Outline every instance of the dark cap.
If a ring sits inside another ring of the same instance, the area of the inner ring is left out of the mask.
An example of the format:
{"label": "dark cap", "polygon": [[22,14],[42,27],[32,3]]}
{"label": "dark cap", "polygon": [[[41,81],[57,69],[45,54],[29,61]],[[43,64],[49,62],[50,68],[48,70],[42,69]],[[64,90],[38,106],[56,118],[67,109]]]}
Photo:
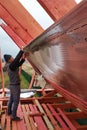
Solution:
{"label": "dark cap", "polygon": [[5,61],[8,62],[12,56],[7,54],[5,54],[4,57]]}

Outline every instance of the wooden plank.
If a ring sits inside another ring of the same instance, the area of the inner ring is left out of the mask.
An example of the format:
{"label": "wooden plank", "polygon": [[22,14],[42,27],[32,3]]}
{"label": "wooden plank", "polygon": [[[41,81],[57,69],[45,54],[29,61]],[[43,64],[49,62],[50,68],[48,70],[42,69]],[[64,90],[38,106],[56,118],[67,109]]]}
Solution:
{"label": "wooden plank", "polygon": [[58,111],[62,117],[68,125],[70,128],[70,129],[75,130],[76,130],[75,126],[74,126],[67,116],[64,114],[60,108],[57,108]]}
{"label": "wooden plank", "polygon": [[[34,119],[37,125],[37,129],[40,130],[47,130],[47,129],[41,117],[42,116],[34,116]],[[29,106],[31,110],[32,113],[37,112],[38,112],[35,105],[29,104]]]}
{"label": "wooden plank", "polygon": [[63,97],[41,97],[43,98],[39,99],[40,103],[44,102],[45,103],[54,103],[52,102],[57,103],[63,103],[67,100]]}
{"label": "wooden plank", "polygon": [[47,12],[54,21],[55,21],[62,17],[63,16],[73,8],[76,4],[77,3],[73,0],[37,0],[41,5]]}
{"label": "wooden plank", "polygon": [[8,25],[9,25],[12,30],[24,41],[24,43],[28,44],[27,43],[32,40],[32,37],[29,35],[31,34],[29,34],[25,31],[23,27],[21,27],[21,25],[12,17],[13,16],[8,13],[10,12],[6,12],[8,11],[0,5],[0,16],[7,24]]}
{"label": "wooden plank", "polygon": [[[30,92],[30,91],[37,91],[37,92],[41,92],[42,93],[42,89],[27,89],[27,92]],[[44,89],[45,92],[47,93],[52,92],[55,89],[47,88],[47,89]],[[9,92],[9,89],[7,89],[5,88],[5,92]],[[2,89],[0,89],[0,94],[2,92]],[[24,92],[26,92],[26,90],[24,90]],[[0,100],[3,100],[0,98]],[[5,100],[5,97],[4,97]],[[9,99],[7,98],[7,99]],[[22,91],[23,91],[23,90]]]}
{"label": "wooden plank", "polygon": [[87,125],[82,125],[84,126],[80,126],[76,129],[79,130],[87,130]]}
{"label": "wooden plank", "polygon": [[2,130],[6,129],[5,128],[5,121],[6,115],[4,114],[2,114],[1,119],[1,126]]}
{"label": "wooden plank", "polygon": [[70,119],[70,120],[76,128],[78,130],[87,130],[87,125],[80,125],[76,120],[72,119]]}
{"label": "wooden plank", "polygon": [[28,115],[26,110],[25,105],[22,105],[22,107],[24,118],[26,124],[27,130],[32,130],[30,122],[28,118]]}
{"label": "wooden plank", "polygon": [[[3,101],[0,101],[0,111],[2,111],[3,103]],[[5,98],[4,97],[5,92],[2,92],[1,97],[1,98]]]}
{"label": "wooden plank", "polygon": [[[39,23],[36,22],[36,21],[30,14],[22,5],[23,4],[19,4],[21,3],[17,0],[13,1],[15,0],[8,0],[10,1],[4,0],[0,0],[1,5],[4,7],[15,20],[15,21],[21,25],[21,26],[25,31],[26,33],[27,31],[27,35],[28,34],[33,38],[37,37],[37,36],[43,32],[43,30]],[[14,29],[15,31],[19,29],[17,27],[16,29],[16,25]],[[19,33],[21,33],[21,29],[20,28]],[[12,27],[14,25],[11,26],[10,22],[9,25],[10,26]],[[4,19],[6,19],[5,16]],[[29,43],[29,42],[30,41],[26,42]],[[11,22],[11,19],[10,20]],[[26,40],[26,37],[25,38]]]}
{"label": "wooden plank", "polygon": [[52,111],[51,113],[45,104],[42,104],[42,108],[43,107],[45,111],[52,123],[55,130],[61,130],[61,129],[57,122],[54,118],[52,114]]}
{"label": "wooden plank", "polygon": [[[1,79],[0,80],[2,89],[1,98],[4,98],[5,91],[4,90],[4,76],[2,66],[2,61],[1,52],[1,48],[0,50],[0,77]],[[3,112],[5,113],[3,109],[2,111],[3,101],[0,101],[0,129],[4,129],[5,125],[5,114],[3,115],[2,116]]]}
{"label": "wooden plank", "polygon": [[29,85],[29,89],[31,89],[33,87],[34,79],[36,74],[35,70],[34,73],[33,73],[31,81]]}
{"label": "wooden plank", "polygon": [[27,130],[26,127],[25,122],[23,117],[23,113],[21,108],[21,104],[20,103],[17,110],[17,114],[22,120],[18,122],[17,123],[17,130],[21,130],[19,129],[23,130]]}
{"label": "wooden plank", "polygon": [[87,114],[86,114],[82,112],[78,112],[80,111],[76,112],[65,112],[65,114],[69,117],[67,118],[78,119],[83,118],[87,118]]}
{"label": "wooden plank", "polygon": [[24,49],[22,48],[26,46],[26,45],[18,35],[14,32],[13,31],[8,25],[2,24],[0,25],[12,39],[20,49]]}
{"label": "wooden plank", "polygon": [[[37,130],[37,126],[36,126],[34,121],[32,117],[30,116],[28,116],[32,129],[33,130]],[[31,113],[30,108],[29,110],[29,105],[27,103],[25,106],[27,112],[30,113]]]}
{"label": "wooden plank", "polygon": [[12,130],[19,130],[17,129],[17,125],[16,121],[12,121]]}
{"label": "wooden plank", "polygon": [[11,130],[11,121],[10,116],[7,116],[6,119],[6,130]]}
{"label": "wooden plank", "polygon": [[45,89],[43,87],[41,92],[44,97],[46,94],[45,90],[44,92]]}
{"label": "wooden plank", "polygon": [[44,110],[40,104],[38,100],[35,99],[35,103],[37,106],[40,112],[44,113],[43,118],[48,128],[48,129],[53,130],[54,130],[54,129],[51,123],[46,114]]}
{"label": "wooden plank", "polygon": [[56,90],[52,90],[54,91],[47,93],[49,94],[47,94],[42,97],[49,97],[54,96],[55,93],[56,95],[57,91]]}
{"label": "wooden plank", "polygon": [[64,110],[67,109],[74,109],[72,108],[76,109],[76,105],[75,107],[72,103],[63,103],[61,104],[52,104],[53,107],[56,108],[58,107]]}
{"label": "wooden plank", "polygon": [[[63,97],[46,97],[42,98],[44,97],[38,98],[37,96],[37,101],[38,99],[40,103],[44,103],[42,102],[47,103],[54,103],[52,102],[57,103],[62,103],[66,102],[66,99]],[[22,97],[20,100],[21,103],[31,103],[36,99],[33,97],[31,98],[23,99]],[[8,98],[0,98],[0,102],[1,101],[7,102],[8,100]]]}
{"label": "wooden plank", "polygon": [[59,113],[56,112],[53,107],[49,104],[47,104],[47,105],[55,118],[56,118],[59,123],[64,130],[69,130],[69,129],[66,124],[64,120],[62,120],[61,115],[60,117]]}

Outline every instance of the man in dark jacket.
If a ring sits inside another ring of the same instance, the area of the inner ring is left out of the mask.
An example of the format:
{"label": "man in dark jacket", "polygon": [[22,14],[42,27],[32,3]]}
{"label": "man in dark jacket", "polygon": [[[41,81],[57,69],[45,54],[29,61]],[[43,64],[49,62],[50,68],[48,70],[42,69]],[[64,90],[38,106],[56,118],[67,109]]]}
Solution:
{"label": "man in dark jacket", "polygon": [[23,52],[21,49],[15,59],[10,55],[5,54],[4,57],[4,58],[6,62],[7,69],[10,83],[9,82],[10,88],[10,98],[8,104],[7,114],[10,115],[12,114],[12,120],[17,121],[21,120],[20,117],[17,116],[17,110],[20,98],[20,79],[19,72],[19,68],[24,62],[26,57],[24,52]]}

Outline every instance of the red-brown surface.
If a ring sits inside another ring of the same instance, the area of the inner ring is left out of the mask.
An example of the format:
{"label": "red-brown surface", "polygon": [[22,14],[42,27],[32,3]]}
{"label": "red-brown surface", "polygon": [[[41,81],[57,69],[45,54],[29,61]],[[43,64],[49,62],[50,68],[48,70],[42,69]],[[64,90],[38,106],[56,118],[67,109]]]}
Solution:
{"label": "red-brown surface", "polygon": [[[1,26],[5,31],[12,39],[16,44],[18,47],[22,49],[22,48],[26,46],[26,42],[25,44],[20,37],[7,25],[3,24],[1,24]],[[31,41],[31,38],[30,39]]]}
{"label": "red-brown surface", "polygon": [[51,81],[50,82],[55,84],[55,86],[52,86],[56,89],[58,89],[57,86],[62,86],[60,87],[75,95],[87,103],[87,23],[87,13],[84,12],[87,12],[87,1],[84,1],[76,7],[68,14],[49,28],[41,35],[36,39],[29,45],[24,50],[30,52],[30,58],[32,61],[47,80]]}
{"label": "red-brown surface", "polygon": [[74,0],[37,0],[41,5],[47,12],[51,18],[55,21],[59,19],[67,13],[75,6],[76,6],[76,4]]}
{"label": "red-brown surface", "polygon": [[28,12],[20,3],[18,0],[8,0],[10,1],[4,0],[0,0],[0,18],[2,18],[7,24],[8,25],[9,25],[16,34],[27,44],[34,38],[36,37],[44,31],[40,25]]}
{"label": "red-brown surface", "polygon": [[[37,130],[87,130],[87,123],[84,123],[84,118],[86,122],[87,116],[87,114],[82,111],[79,111],[75,105],[71,104],[69,100],[67,100],[63,97],[60,95],[59,97],[57,94],[59,94],[55,92],[55,94],[52,96],[46,96],[51,93],[50,92],[45,96],[47,97],[35,98],[22,99],[23,102],[20,101],[20,104],[17,111],[17,114],[22,120],[18,122],[14,121],[11,121],[11,116],[7,116],[4,112],[1,117],[1,123],[2,129],[11,130],[9,129],[13,130],[17,129],[18,130]],[[82,120],[82,126],[78,121],[78,120]],[[3,108],[5,109],[4,104],[6,104],[4,101],[2,107]],[[5,98],[3,98],[7,100],[9,99]],[[56,94],[56,96],[56,97],[53,96]],[[28,102],[25,102],[26,101]]]}
{"label": "red-brown surface", "polygon": [[[12,39],[14,39],[12,35],[11,34],[12,30],[11,33],[8,28],[10,27],[16,35],[15,34],[15,40],[14,40],[16,44],[20,47],[21,46],[23,46],[22,43],[18,42],[18,36],[25,44],[29,44],[30,42],[44,31],[40,25],[27,11],[20,3],[18,0],[12,1],[14,0],[8,0],[10,1],[4,0],[0,0],[0,18],[1,18],[6,22],[7,26],[10,26],[3,29],[9,34]],[[51,1],[47,0],[49,1],[38,0],[43,7],[44,4],[44,8],[50,16],[54,21],[65,15],[65,13],[66,13],[73,8],[76,4],[74,0],[65,0],[67,1],[62,0],[60,3],[60,0],[55,1],[53,0]],[[16,36],[17,35],[18,35],[17,39]]]}

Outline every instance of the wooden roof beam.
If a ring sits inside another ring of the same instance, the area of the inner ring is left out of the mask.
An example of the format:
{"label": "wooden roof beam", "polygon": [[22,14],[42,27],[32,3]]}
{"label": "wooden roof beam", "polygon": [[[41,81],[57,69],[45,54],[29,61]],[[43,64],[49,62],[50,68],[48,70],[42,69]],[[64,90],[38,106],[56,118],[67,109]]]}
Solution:
{"label": "wooden roof beam", "polygon": [[37,0],[46,11],[53,20],[55,21],[59,19],[72,9],[76,4],[75,0]]}
{"label": "wooden roof beam", "polygon": [[24,41],[24,43],[28,44],[27,43],[32,40],[32,37],[23,29],[19,23],[17,23],[17,21],[10,15],[8,11],[4,8],[2,7],[4,6],[0,5],[0,18],[2,18],[7,24],[7,26],[8,24],[10,28]]}
{"label": "wooden roof beam", "polygon": [[0,0],[0,17],[12,28],[15,33],[17,33],[17,35],[21,35],[20,36],[24,42],[28,44],[31,40],[32,39],[36,37],[44,31],[42,27],[41,27],[39,23],[36,22],[36,21],[29,13],[21,4],[18,0],[12,1],[14,0],[8,0],[10,1],[4,0]]}
{"label": "wooden roof beam", "polygon": [[13,31],[10,27],[4,24],[2,24],[0,25],[5,31],[12,39],[16,44],[18,47],[22,49],[22,47],[25,47],[26,45],[18,35],[14,32]]}

